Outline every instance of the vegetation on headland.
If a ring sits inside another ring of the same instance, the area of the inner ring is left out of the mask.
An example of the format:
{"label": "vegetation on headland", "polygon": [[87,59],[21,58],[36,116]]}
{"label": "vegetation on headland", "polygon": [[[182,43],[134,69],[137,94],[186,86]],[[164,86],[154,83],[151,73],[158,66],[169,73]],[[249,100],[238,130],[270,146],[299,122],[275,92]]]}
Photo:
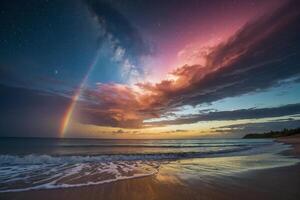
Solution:
{"label": "vegetation on headland", "polygon": [[261,138],[273,138],[284,137],[293,135],[300,134],[300,128],[295,128],[297,129],[284,129],[280,131],[272,131],[264,133],[258,133],[248,134],[243,137],[244,139]]}

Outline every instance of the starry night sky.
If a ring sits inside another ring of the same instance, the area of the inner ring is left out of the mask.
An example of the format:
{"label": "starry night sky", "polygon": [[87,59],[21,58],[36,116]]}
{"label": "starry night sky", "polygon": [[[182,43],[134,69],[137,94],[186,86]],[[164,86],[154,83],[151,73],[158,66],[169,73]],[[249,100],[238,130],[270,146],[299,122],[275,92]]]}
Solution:
{"label": "starry night sky", "polygon": [[240,137],[247,133],[300,127],[300,5],[299,1],[259,0],[240,1],[236,0],[221,1],[181,0],[162,1],[122,0],[2,0],[0,7],[0,136],[27,137],[89,137],[112,138],[188,138],[211,137]]}

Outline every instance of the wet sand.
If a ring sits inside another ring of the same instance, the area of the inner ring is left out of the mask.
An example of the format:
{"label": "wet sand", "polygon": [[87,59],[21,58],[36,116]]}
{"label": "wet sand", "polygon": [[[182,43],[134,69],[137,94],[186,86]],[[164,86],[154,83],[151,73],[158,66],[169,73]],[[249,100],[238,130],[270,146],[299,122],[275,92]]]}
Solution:
{"label": "wet sand", "polygon": [[[116,200],[120,199],[125,200],[146,200],[157,199],[161,200],[166,199],[215,199],[219,200],[244,199],[273,199],[296,200],[300,199],[300,164],[292,166],[258,170],[254,170],[246,172],[234,173],[230,175],[222,176],[216,176],[210,179],[204,179],[184,180],[177,176],[171,176],[160,172],[156,175],[145,177],[115,182],[107,184],[75,188],[71,188],[47,190],[40,190],[24,192],[10,193],[4,193],[0,194],[0,200],[12,199],[16,200],[23,199],[28,199],[32,200],[36,199],[49,200],[55,199],[90,200],[99,200],[103,199],[108,200]],[[282,154],[289,156],[300,157],[300,136],[294,136],[292,137],[281,138],[277,141],[292,144],[294,148]]]}

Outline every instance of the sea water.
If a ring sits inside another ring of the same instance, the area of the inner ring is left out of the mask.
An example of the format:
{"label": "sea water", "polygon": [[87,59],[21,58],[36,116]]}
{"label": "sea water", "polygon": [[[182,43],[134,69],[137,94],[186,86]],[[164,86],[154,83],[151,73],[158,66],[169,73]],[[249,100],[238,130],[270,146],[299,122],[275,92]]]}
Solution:
{"label": "sea water", "polygon": [[121,180],[153,175],[159,172],[160,168],[163,166],[178,174],[182,174],[193,178],[208,175],[222,175],[247,170],[283,166],[294,164],[298,162],[296,158],[291,158],[280,155],[279,153],[290,148],[289,145],[279,143],[269,139],[206,139],[184,140],[114,140],[92,139],[52,139],[30,138],[0,138],[0,192],[14,192],[40,189],[44,189],[78,187],[101,184]]}

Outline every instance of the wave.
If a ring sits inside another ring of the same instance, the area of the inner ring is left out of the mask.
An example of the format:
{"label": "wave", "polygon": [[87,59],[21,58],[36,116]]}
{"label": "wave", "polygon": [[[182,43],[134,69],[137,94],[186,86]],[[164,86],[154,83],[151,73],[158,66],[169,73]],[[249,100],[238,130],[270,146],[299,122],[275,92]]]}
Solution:
{"label": "wave", "polygon": [[127,143],[123,143],[111,142],[107,142],[103,141],[100,143],[92,143],[88,142],[88,143],[83,142],[79,143],[75,142],[64,142],[43,144],[43,146],[56,147],[76,148],[85,147],[106,147],[113,148],[117,147],[140,148],[183,148],[206,147],[235,147],[251,145],[263,145],[272,143],[272,141],[270,140],[255,141],[255,142],[246,140],[240,141],[241,140],[237,141],[222,141],[214,142],[208,141],[210,142],[186,141],[180,141],[156,142],[158,141],[152,142],[148,142],[130,143],[132,142]]}
{"label": "wave", "polygon": [[76,144],[72,144],[70,145],[58,145],[59,147],[74,148],[81,148],[98,147],[113,148],[117,147],[136,148],[190,148],[209,147],[236,147],[247,146],[247,144],[188,144],[190,145],[183,144],[179,144],[169,145],[171,144],[166,145],[162,144],[158,145],[136,144],[82,144],[74,145]]}
{"label": "wave", "polygon": [[33,165],[28,166],[24,165],[7,167],[0,167],[0,193],[30,191],[28,190],[48,189],[77,187],[102,184],[122,180],[148,176],[155,174],[158,172],[159,165],[157,163],[141,162],[122,162],[112,162],[93,164],[89,163],[49,165],[45,164],[38,167]]}
{"label": "wave", "polygon": [[243,155],[257,154],[263,152],[267,152],[274,153],[282,151],[288,149],[290,146],[278,143],[270,143],[263,145],[249,145],[229,146],[215,148],[195,149],[185,151],[183,147],[181,151],[172,151],[163,152],[155,153],[157,152],[143,153],[121,153],[105,154],[100,152],[99,154],[74,154],[62,155],[40,154],[15,155],[13,154],[0,154],[0,165],[9,165],[52,164],[59,164],[68,163],[72,164],[77,163],[83,163],[92,162],[96,163],[101,162],[126,161],[151,160],[172,160],[190,158],[198,158],[211,157]]}
{"label": "wave", "polygon": [[122,180],[154,175],[159,171],[161,164],[168,163],[173,160],[193,158],[214,157],[227,157],[245,155],[249,155],[265,153],[277,153],[288,148],[286,144],[272,143],[271,144],[262,146],[260,145],[251,145],[226,148],[210,148],[205,152],[188,152],[137,154],[127,154],[93,155],[95,156],[84,155],[60,156],[31,154],[22,156],[18,155],[13,155],[5,154],[0,155],[0,193],[9,192],[18,192],[31,190],[48,189],[76,187],[103,184]]}
{"label": "wave", "polygon": [[129,177],[128,176],[120,177],[113,179],[104,180],[102,181],[90,182],[75,184],[63,184],[57,185],[50,183],[45,184],[36,186],[23,188],[13,189],[9,189],[1,190],[0,188],[0,193],[18,192],[22,192],[26,191],[44,189],[52,189],[67,188],[80,187],[85,186],[98,185],[102,184],[115,182],[117,181],[131,179],[144,177],[153,175],[157,173],[158,172],[153,172],[155,173],[147,174],[139,174],[133,175]]}
{"label": "wave", "polygon": [[13,155],[0,155],[0,164],[4,165],[15,164],[13,165],[22,164],[49,164],[72,163],[98,162],[126,161],[147,160],[164,160],[190,158],[198,158],[205,157],[222,155],[228,153],[234,153],[249,150],[253,147],[249,147],[227,149],[225,150],[219,150],[203,152],[185,152],[167,153],[163,153],[133,154],[110,154],[87,156],[70,155],[66,156],[60,156],[44,155],[32,154],[23,156]]}

